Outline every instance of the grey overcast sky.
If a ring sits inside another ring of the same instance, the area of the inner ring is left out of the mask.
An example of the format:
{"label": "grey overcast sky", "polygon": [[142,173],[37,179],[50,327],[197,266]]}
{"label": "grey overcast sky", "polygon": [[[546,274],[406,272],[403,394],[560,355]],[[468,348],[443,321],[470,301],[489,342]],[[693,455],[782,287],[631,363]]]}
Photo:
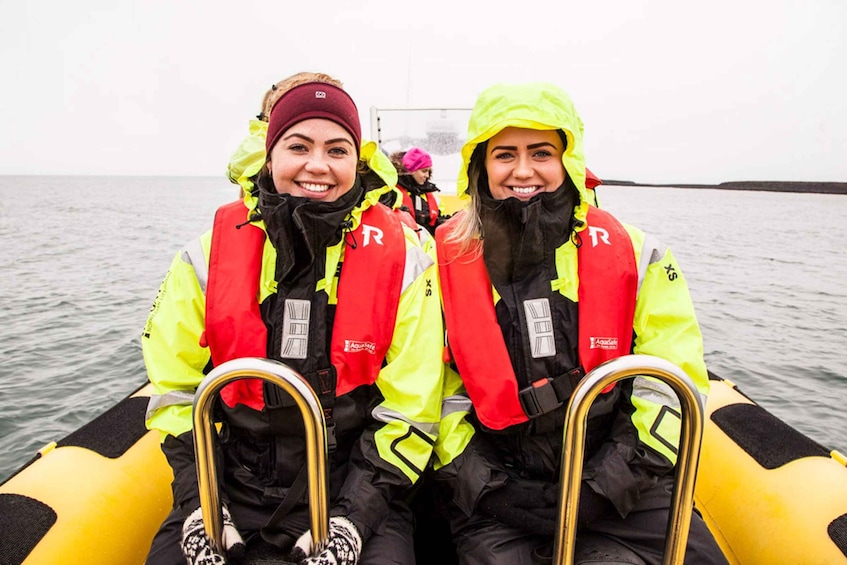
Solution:
{"label": "grey overcast sky", "polygon": [[342,80],[360,108],[364,131],[369,131],[368,107],[471,107],[478,91],[495,82],[550,81],[570,92],[584,121],[587,164],[602,177],[659,183],[746,180],[847,181],[847,3],[843,0],[714,0],[696,3],[674,0],[545,1],[383,0],[230,1],[212,0],[0,0],[0,174],[221,175],[269,84],[300,70],[324,71]]}

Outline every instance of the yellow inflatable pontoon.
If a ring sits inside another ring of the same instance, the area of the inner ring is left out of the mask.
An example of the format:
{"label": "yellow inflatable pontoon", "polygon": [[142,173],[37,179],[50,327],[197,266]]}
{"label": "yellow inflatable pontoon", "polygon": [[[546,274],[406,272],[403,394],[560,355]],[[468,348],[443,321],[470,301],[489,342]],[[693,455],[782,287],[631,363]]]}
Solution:
{"label": "yellow inflatable pontoon", "polygon": [[[159,448],[158,434],[145,431],[143,420],[151,385],[146,385],[88,424],[40,452],[0,486],[0,565],[48,565],[61,564],[110,565],[143,563],[151,540],[171,506],[171,472]],[[747,565],[828,565],[847,564],[847,469],[844,455],[828,450],[758,406],[730,382],[712,375],[712,390],[706,408],[704,435],[694,501],[731,564]]]}
{"label": "yellow inflatable pontoon", "polygon": [[728,559],[733,564],[769,564],[802,565],[847,563],[847,465],[844,454],[828,450],[766,411],[742,393],[729,381],[711,375],[711,390],[707,404],[704,435],[695,494],[695,503]]}
{"label": "yellow inflatable pontoon", "polygon": [[95,419],[60,441],[42,448],[35,457],[0,485],[0,564],[55,565],[85,564],[92,565],[140,564],[144,562],[153,536],[170,510],[172,503],[171,488],[172,472],[159,446],[159,433],[146,431],[144,417],[152,385],[147,384]]}

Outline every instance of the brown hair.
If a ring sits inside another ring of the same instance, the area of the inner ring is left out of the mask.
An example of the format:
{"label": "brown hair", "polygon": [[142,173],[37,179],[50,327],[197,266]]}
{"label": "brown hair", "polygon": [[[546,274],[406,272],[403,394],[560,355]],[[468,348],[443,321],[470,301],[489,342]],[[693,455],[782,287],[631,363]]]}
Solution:
{"label": "brown hair", "polygon": [[273,107],[282,95],[289,90],[297,86],[311,82],[318,82],[330,84],[339,88],[343,88],[342,82],[325,73],[319,73],[304,71],[290,76],[272,85],[270,89],[264,95],[261,106],[261,110],[257,117],[260,120],[267,122],[271,113]]}
{"label": "brown hair", "polygon": [[403,174],[407,175],[410,174],[406,169],[402,162],[402,158],[406,153],[406,151],[397,151],[389,155],[390,160],[399,174]]}

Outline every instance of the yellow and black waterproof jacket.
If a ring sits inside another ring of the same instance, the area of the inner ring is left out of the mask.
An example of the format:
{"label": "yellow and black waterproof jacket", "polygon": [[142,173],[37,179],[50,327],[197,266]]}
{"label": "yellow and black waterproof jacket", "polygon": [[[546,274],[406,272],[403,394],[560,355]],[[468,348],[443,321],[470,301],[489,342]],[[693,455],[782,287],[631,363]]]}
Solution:
{"label": "yellow and black waterproof jacket", "polygon": [[[576,242],[589,237],[585,229],[588,202],[582,139],[583,125],[567,93],[552,85],[540,83],[520,85],[495,85],[481,94],[472,113],[466,144],[462,148],[463,165],[458,180],[458,193],[469,200],[467,169],[475,148],[507,127],[563,131],[568,143],[562,158],[565,169],[580,196],[571,214],[563,214],[562,230],[574,230],[570,233],[550,234],[549,240],[559,241],[549,251],[553,268],[546,269],[554,278],[537,273],[534,289],[553,298],[553,331],[573,347],[570,352],[556,352],[555,373],[527,375],[527,367],[539,367],[518,349],[529,350],[529,332],[519,324],[516,312],[522,301],[536,296],[521,296],[527,285],[507,287],[509,301],[493,288],[496,315],[507,342],[514,366],[516,358],[529,382],[556,374],[564,374],[580,365],[573,337],[578,334],[578,256]],[[599,398],[590,412],[583,489],[587,487],[611,501],[620,514],[625,516],[639,499],[641,493],[674,470],[679,439],[679,401],[671,388],[651,378],[639,377],[623,382]],[[516,425],[493,434],[471,418],[476,430],[472,435],[459,424],[453,428],[460,439],[451,438],[443,426],[436,448],[442,479],[452,484],[454,502],[470,516],[482,494],[505,483],[507,476],[558,482],[564,406],[525,424]],[[633,325],[632,353],[653,355],[676,363],[692,378],[705,403],[709,388],[701,335],[685,278],[669,248],[635,227],[623,225],[631,240],[639,278]],[[507,303],[512,305],[511,315],[505,315]],[[531,273],[522,275],[523,281],[533,278]],[[453,337],[447,326],[448,341]]]}
{"label": "yellow and black waterproof jacket", "polygon": [[[443,332],[436,267],[432,257],[422,250],[417,234],[404,227],[405,267],[393,336],[381,369],[373,385],[361,387],[337,400],[335,414],[339,445],[336,454],[356,454],[343,462],[345,470],[339,484],[331,484],[332,512],[348,516],[358,526],[366,539],[386,514],[388,501],[404,497],[430,460],[441,412]],[[196,388],[212,367],[209,348],[200,345],[205,326],[206,287],[212,230],[186,245],[176,255],[161,286],[143,332],[142,347],[148,375],[155,389],[148,408],[147,427],[160,431],[164,445],[175,445],[173,438],[184,438],[191,429],[191,405]],[[359,226],[363,212],[376,205],[381,195],[396,183],[395,169],[372,141],[361,146],[360,156],[386,183],[381,188],[370,190],[348,216],[353,232]],[[186,453],[170,458],[175,474],[175,503],[188,512],[197,501],[196,486],[191,484],[193,457],[188,451],[189,443],[184,441]],[[325,277],[317,283],[314,293],[325,293],[328,305],[337,304],[338,272],[343,262],[347,241],[343,240],[325,249],[323,256]],[[258,301],[263,304],[278,292],[275,277],[277,251],[266,237],[263,251]],[[228,170],[245,187],[244,205],[251,210],[257,207],[257,198],[251,193],[253,176],[259,169],[239,166],[235,157]],[[256,164],[263,159],[264,144],[250,143],[252,133],[240,151],[241,163]],[[345,415],[355,415],[355,428],[345,427]],[[276,460],[292,459],[292,453],[275,453]],[[293,478],[276,476],[265,479],[289,482]],[[265,229],[262,221],[253,224]],[[378,289],[380,280],[371,282]],[[284,488],[287,484],[267,485]]]}

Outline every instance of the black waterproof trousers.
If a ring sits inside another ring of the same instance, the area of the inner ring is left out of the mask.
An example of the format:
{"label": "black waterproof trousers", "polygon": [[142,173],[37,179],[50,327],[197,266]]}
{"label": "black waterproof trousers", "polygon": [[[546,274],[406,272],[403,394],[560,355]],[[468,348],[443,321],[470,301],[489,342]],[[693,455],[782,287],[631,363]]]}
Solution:
{"label": "black waterproof trousers", "polygon": [[[658,565],[662,563],[671,498],[669,484],[655,487],[659,492],[645,492],[643,499],[648,501],[647,508],[636,506],[625,519],[613,510],[580,527],[577,533],[575,559],[576,564],[593,564]],[[504,525],[481,514],[468,517],[453,505],[448,512],[460,565],[536,565],[550,562],[553,540],[549,537],[530,534]],[[688,543],[684,561],[686,565],[725,565],[727,562],[701,516],[695,512],[692,517]],[[656,499],[667,498],[667,507],[657,508]]]}

